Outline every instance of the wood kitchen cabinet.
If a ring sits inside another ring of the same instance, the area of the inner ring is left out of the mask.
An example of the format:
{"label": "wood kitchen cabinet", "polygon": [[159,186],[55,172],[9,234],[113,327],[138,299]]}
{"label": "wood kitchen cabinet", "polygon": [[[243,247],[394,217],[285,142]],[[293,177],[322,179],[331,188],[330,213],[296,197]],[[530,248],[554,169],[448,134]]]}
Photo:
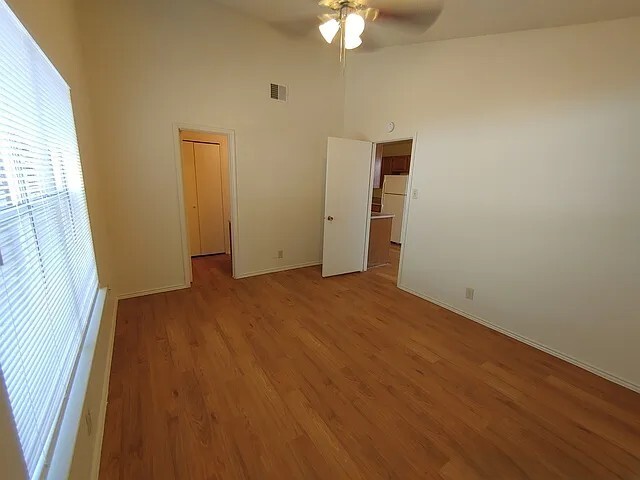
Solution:
{"label": "wood kitchen cabinet", "polygon": [[384,177],[387,175],[408,175],[410,169],[411,155],[382,157],[382,152],[378,145],[378,149],[376,152],[376,156],[374,168],[374,188],[382,188],[384,183]]}
{"label": "wood kitchen cabinet", "polygon": [[368,267],[388,264],[390,260],[391,230],[392,228],[393,215],[372,214],[370,224],[369,248],[368,253]]}
{"label": "wood kitchen cabinet", "polygon": [[402,174],[408,174],[409,172],[410,160],[410,156],[394,156],[389,158],[391,162],[391,170],[393,175]]}

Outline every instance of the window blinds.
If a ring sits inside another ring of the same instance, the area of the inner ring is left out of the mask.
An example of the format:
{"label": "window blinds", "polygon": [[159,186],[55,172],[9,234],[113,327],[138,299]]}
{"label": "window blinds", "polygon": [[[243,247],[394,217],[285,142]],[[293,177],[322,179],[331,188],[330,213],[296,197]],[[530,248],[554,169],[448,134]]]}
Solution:
{"label": "window blinds", "polygon": [[98,288],[96,268],[75,130],[69,88],[8,7],[4,0],[0,0],[0,364],[29,477],[36,478],[43,472],[61,415]]}

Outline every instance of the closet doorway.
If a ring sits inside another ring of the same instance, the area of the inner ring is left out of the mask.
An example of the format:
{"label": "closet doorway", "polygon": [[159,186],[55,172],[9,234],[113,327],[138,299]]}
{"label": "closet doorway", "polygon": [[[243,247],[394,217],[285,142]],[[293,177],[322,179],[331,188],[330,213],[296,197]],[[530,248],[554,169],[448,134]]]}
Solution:
{"label": "closet doorway", "polygon": [[215,263],[232,275],[232,264],[231,260],[232,248],[231,199],[230,184],[229,139],[228,135],[183,129],[179,129],[179,134],[182,181],[184,224],[190,271],[186,276],[190,277],[188,281],[193,281],[193,269],[203,262],[205,257],[216,255],[221,256]]}

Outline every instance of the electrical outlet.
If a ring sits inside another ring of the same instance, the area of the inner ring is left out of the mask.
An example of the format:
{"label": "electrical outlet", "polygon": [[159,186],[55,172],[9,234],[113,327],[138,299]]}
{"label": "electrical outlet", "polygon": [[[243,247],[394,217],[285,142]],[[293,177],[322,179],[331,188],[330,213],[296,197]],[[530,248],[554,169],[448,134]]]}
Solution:
{"label": "electrical outlet", "polygon": [[417,188],[413,188],[415,189],[412,189],[412,199],[418,199],[419,197],[419,192]]}
{"label": "electrical outlet", "polygon": [[471,300],[475,299],[474,298],[474,294],[475,292],[473,288],[466,288],[466,299]]}
{"label": "electrical outlet", "polygon": [[93,427],[92,420],[91,410],[87,410],[86,414],[85,415],[85,420],[87,431],[87,435],[91,437]]}
{"label": "electrical outlet", "polygon": [[283,250],[278,250],[277,254],[277,258],[279,259],[283,259],[284,255],[284,254]]}

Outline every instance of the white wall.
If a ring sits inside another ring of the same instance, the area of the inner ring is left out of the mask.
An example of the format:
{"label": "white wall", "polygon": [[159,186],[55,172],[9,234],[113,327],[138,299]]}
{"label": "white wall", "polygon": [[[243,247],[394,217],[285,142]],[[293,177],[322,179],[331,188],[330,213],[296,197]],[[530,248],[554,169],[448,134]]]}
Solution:
{"label": "white wall", "polygon": [[[349,64],[346,95],[345,129],[351,136],[379,141],[418,135],[413,186],[419,189],[419,199],[410,202],[401,284],[406,288],[460,310],[639,386],[640,382],[640,309],[637,301],[640,282],[640,96],[640,18],[401,47],[356,56]],[[475,301],[465,300],[465,287],[475,287]],[[398,127],[392,135],[384,133],[387,122],[394,121]]]}
{"label": "white wall", "polygon": [[[343,111],[343,85],[336,52],[317,41],[291,41],[257,20],[234,13],[207,0],[118,0],[106,2],[79,2],[84,50],[88,65],[98,129],[98,151],[109,172],[109,217],[114,246],[114,266],[117,292],[128,294],[184,284],[173,129],[176,122],[232,129],[236,131],[239,209],[238,275],[321,260],[324,174],[327,136],[342,133]],[[290,102],[280,103],[269,99],[270,82],[286,84],[290,89]],[[284,250],[284,260],[277,260],[277,250]]]}
{"label": "white wall", "polygon": [[[73,0],[7,0],[10,6],[70,86],[71,90],[90,218],[101,285],[109,286],[111,270],[110,247],[104,205],[105,174],[94,152],[91,110],[85,78]],[[90,479],[101,439],[101,424],[104,420],[105,406],[104,398],[112,347],[115,301],[112,295],[108,296],[95,348],[95,352],[83,407],[83,412],[91,411],[93,419],[93,429],[90,434],[82,423],[79,428],[75,445],[61,447],[75,450],[69,479]],[[0,470],[10,478],[20,478],[7,472],[5,462],[10,459],[2,457],[0,461]],[[0,437],[8,439],[7,427],[0,417]],[[0,413],[6,407],[0,404]]]}

